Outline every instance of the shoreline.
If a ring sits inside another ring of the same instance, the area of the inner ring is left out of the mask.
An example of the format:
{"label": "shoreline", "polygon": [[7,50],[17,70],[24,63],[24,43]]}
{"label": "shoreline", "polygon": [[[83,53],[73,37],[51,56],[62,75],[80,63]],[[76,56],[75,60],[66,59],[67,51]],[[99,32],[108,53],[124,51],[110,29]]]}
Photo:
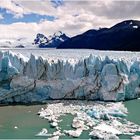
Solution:
{"label": "shoreline", "polygon": [[0,107],[7,106],[19,106],[17,105],[24,106],[34,106],[41,105],[45,105],[49,103],[60,103],[64,101],[69,101],[67,102],[71,101],[75,101],[79,102],[77,101],[82,102],[82,101],[85,102],[102,103],[117,103],[121,102],[124,103],[130,101],[139,100],[139,98],[134,98],[136,99],[132,99],[123,101],[114,102],[116,101],[108,101],[94,100],[85,100],[71,99],[64,99],[60,100],[54,99],[50,100],[52,99],[48,100],[44,101],[46,102],[40,102],[26,103],[21,103],[23,102],[19,103],[10,103],[0,104]]}

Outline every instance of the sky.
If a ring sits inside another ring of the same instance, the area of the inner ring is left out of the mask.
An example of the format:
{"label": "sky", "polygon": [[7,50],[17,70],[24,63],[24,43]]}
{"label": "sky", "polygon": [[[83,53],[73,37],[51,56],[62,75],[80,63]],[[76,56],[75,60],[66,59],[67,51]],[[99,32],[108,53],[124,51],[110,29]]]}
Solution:
{"label": "sky", "polygon": [[0,0],[0,39],[4,39],[8,40],[12,39],[27,38],[30,40],[34,39],[37,33],[42,33],[47,36],[59,31],[65,32],[68,36],[74,36],[78,34],[82,33],[90,29],[97,29],[103,27],[109,27],[115,24],[124,20],[133,19],[140,20],[140,1],[133,1],[127,0],[129,1],[107,0],[96,0],[98,1],[92,0]]}

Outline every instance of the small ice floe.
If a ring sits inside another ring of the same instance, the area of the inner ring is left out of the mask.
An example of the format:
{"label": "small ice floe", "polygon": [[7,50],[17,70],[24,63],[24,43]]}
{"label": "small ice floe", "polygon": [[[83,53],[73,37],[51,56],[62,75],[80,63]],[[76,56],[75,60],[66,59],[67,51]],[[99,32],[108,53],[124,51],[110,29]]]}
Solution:
{"label": "small ice floe", "polygon": [[122,126],[122,123],[116,120],[112,120],[112,125],[116,127],[121,126]]}
{"label": "small ice floe", "polygon": [[87,113],[90,117],[94,117],[96,119],[100,119],[100,115],[98,110],[94,109],[90,110],[88,110]]}
{"label": "small ice floe", "polygon": [[131,140],[140,140],[140,136],[135,135],[135,136],[130,137],[133,139]]}
{"label": "small ice floe", "polygon": [[74,119],[72,125],[72,127],[77,129],[78,128],[83,128],[84,126],[84,121],[78,120],[79,119]]}
{"label": "small ice floe", "polygon": [[118,130],[116,129],[111,126],[108,125],[104,123],[102,123],[97,126],[93,128],[96,129],[100,131],[107,132],[105,133],[110,133],[116,135],[118,135],[123,134]]}
{"label": "small ice floe", "polygon": [[40,132],[35,136],[48,136],[48,130],[45,128],[44,128],[40,131],[42,132]]}
{"label": "small ice floe", "polygon": [[81,129],[77,129],[75,130],[64,130],[64,133],[69,135],[70,136],[75,137],[73,138],[77,138],[82,134],[83,130]]}
{"label": "small ice floe", "polygon": [[53,137],[46,139],[48,140],[59,140],[59,136],[55,136]]}
{"label": "small ice floe", "polygon": [[14,126],[14,129],[18,129],[18,127],[16,126]]}
{"label": "small ice floe", "polygon": [[56,130],[58,131],[53,132],[52,136],[64,136],[64,133],[61,133],[61,130]]}
{"label": "small ice floe", "polygon": [[51,127],[57,127],[58,125],[58,123],[57,122],[53,122],[49,125],[51,125]]}
{"label": "small ice floe", "polygon": [[95,139],[99,139],[110,140],[119,140],[119,137],[111,133],[109,133],[97,130],[94,130],[92,131],[88,134],[92,137],[91,138]]}
{"label": "small ice floe", "polygon": [[47,110],[43,108],[41,108],[41,109],[38,113],[38,115],[42,118],[44,118],[48,116],[52,116],[53,115],[53,111],[49,109]]}
{"label": "small ice floe", "polygon": [[111,111],[107,113],[110,115],[115,117],[119,117],[123,118],[128,116],[120,110],[116,109],[112,110],[113,111],[109,110]]}
{"label": "small ice floe", "polygon": [[[53,138],[57,138],[58,137],[59,138],[59,137],[64,135],[64,133],[61,133],[61,130],[58,130],[54,132],[51,134],[48,133],[48,130],[45,128],[42,129],[41,132],[38,133],[36,136],[44,136],[45,137],[47,136],[47,137],[52,137],[52,140]],[[53,136],[53,137],[52,136]]]}
{"label": "small ice floe", "polygon": [[90,120],[90,122],[89,120],[86,124],[88,127],[92,127],[96,125],[96,123],[95,122]]}
{"label": "small ice floe", "polygon": [[41,108],[38,112],[37,114],[40,115],[44,110],[44,108]]}
{"label": "small ice floe", "polygon": [[96,108],[92,107],[94,108],[87,110],[86,114],[87,113],[90,117],[96,118],[94,119],[110,120],[111,117],[116,117],[125,118],[127,115],[123,111],[116,108],[111,107],[113,108],[107,108],[109,109],[102,107],[104,108],[94,107]]}

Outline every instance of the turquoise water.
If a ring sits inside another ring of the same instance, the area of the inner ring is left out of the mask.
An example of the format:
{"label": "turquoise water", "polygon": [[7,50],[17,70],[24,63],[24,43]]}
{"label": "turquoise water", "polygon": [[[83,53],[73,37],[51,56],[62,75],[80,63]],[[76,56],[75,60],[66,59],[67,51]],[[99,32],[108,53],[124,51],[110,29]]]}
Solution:
{"label": "turquoise water", "polygon": [[[137,100],[133,100],[125,102],[125,105],[128,109],[128,113],[127,120],[129,120],[135,123],[140,125],[140,101],[138,98]],[[124,139],[128,139],[132,137],[130,136],[120,136],[120,138]],[[140,136],[140,133],[136,133],[136,134]]]}
{"label": "turquoise water", "polygon": [[[11,139],[9,138],[18,139],[23,139],[28,138],[32,139],[39,138],[45,138],[43,137],[36,137],[35,135],[43,129],[41,128],[46,128],[48,129],[50,133],[56,130],[52,128],[51,129],[49,124],[46,120],[39,118],[39,116],[37,114],[41,107],[45,107],[45,105],[24,106],[17,105],[19,106],[10,106],[0,107],[0,139]],[[134,101],[129,101],[125,102],[125,104],[128,109],[129,114],[128,115],[127,119],[140,125],[140,100],[132,100]],[[71,127],[70,125],[72,121],[73,117],[72,115],[62,116],[63,121],[59,123],[62,128],[62,130],[65,129],[71,129]],[[88,135],[88,131],[86,131],[79,137],[84,139],[89,138]],[[127,136],[122,136],[119,138],[130,138]],[[71,138],[66,136],[64,137],[60,137],[63,138]],[[18,129],[13,128],[17,125]]]}
{"label": "turquoise water", "polygon": [[[46,120],[40,119],[36,114],[41,107],[42,106],[7,106],[5,107],[0,107],[0,138],[7,138],[5,139],[14,138],[32,138],[36,138],[35,136],[43,127],[45,128],[49,128],[48,123],[47,124]],[[19,128],[17,129],[13,128],[16,126]]]}

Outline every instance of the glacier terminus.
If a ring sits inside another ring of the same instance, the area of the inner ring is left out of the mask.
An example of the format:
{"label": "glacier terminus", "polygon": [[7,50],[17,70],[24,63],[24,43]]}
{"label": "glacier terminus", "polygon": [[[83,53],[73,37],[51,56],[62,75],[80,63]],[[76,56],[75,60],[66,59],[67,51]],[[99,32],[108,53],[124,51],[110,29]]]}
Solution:
{"label": "glacier terminus", "polygon": [[[66,99],[89,100],[114,101],[121,101],[139,98],[140,94],[140,61],[134,59],[129,63],[124,59],[117,59],[113,59],[109,56],[102,58],[98,56],[96,52],[92,51],[90,55],[81,59],[79,57],[75,63],[70,62],[69,59],[64,60],[56,58],[56,59],[49,61],[49,59],[38,56],[38,57],[33,54],[32,53],[29,57],[25,57],[21,54],[13,51],[1,50],[0,53],[0,102],[3,103],[35,103],[33,102],[43,103],[50,99]],[[46,54],[47,56],[47,49]]]}

